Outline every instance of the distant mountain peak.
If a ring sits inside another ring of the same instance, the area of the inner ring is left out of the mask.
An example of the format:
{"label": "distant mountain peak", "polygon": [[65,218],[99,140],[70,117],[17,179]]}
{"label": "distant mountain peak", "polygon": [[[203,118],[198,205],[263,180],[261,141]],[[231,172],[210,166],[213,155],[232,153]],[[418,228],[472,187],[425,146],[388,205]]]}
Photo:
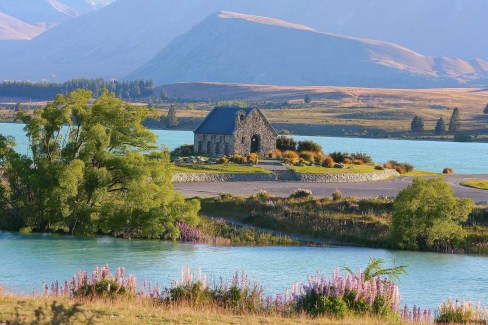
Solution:
{"label": "distant mountain peak", "polygon": [[45,31],[45,30],[39,27],[28,24],[15,18],[0,12],[0,40],[29,40],[36,36]]}
{"label": "distant mountain peak", "polygon": [[238,13],[227,11],[220,11],[217,16],[223,19],[239,19],[261,24],[270,25],[280,27],[311,31],[316,31],[313,28],[306,26],[298,24],[292,23],[277,19],[268,17],[252,15]]}

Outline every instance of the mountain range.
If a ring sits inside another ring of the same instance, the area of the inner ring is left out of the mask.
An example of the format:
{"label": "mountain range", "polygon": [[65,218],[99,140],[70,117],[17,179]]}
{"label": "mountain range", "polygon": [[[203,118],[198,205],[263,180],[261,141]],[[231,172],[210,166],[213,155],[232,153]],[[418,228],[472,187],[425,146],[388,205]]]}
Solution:
{"label": "mountain range", "polygon": [[[72,78],[144,78],[153,77],[158,84],[185,81],[251,82],[300,85],[330,84],[343,85],[403,87],[475,86],[488,84],[487,70],[488,50],[488,1],[480,0],[234,0],[118,0],[100,10],[90,10],[78,17],[68,19],[31,40],[22,42],[0,41],[0,53],[5,60],[0,61],[0,79],[61,81]],[[89,0],[37,0],[40,2],[61,3],[81,13],[84,5],[90,6]],[[32,26],[37,23],[24,17],[24,21]],[[29,0],[1,0],[8,2],[29,2]],[[12,18],[21,16],[7,12]]]}
{"label": "mountain range", "polygon": [[386,87],[416,88],[439,87],[454,87],[469,83],[488,72],[488,62],[481,60],[465,61],[460,59],[438,58],[428,57],[393,43],[371,40],[320,32],[308,27],[266,17],[247,15],[229,12],[221,12],[211,16],[165,48],[150,61],[135,72],[125,78],[130,79],[151,79],[158,85],[171,83],[197,81],[281,85],[320,85]]}
{"label": "mountain range", "polygon": [[15,0],[2,0],[0,3],[0,40],[19,40],[30,39],[40,34],[48,29],[61,23],[80,16],[103,7],[115,0]]}

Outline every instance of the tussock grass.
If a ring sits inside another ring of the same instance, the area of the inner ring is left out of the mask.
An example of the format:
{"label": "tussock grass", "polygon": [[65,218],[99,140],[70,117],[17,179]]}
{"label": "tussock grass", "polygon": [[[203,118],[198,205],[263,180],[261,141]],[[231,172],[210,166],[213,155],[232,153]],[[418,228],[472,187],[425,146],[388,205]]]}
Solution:
{"label": "tussock grass", "polygon": [[[180,305],[168,306],[155,305],[145,301],[130,301],[118,300],[114,301],[98,299],[89,301],[81,302],[80,311],[73,319],[73,324],[86,324],[88,319],[92,319],[93,324],[186,324],[274,324],[278,325],[307,324],[390,324],[387,320],[369,317],[351,317],[341,320],[330,318],[311,318],[305,315],[288,317],[278,314],[238,314],[215,307],[200,307]],[[14,320],[18,317],[27,323],[35,320],[35,310],[41,308],[46,313],[46,317],[53,318],[51,307],[54,301],[68,309],[74,307],[76,303],[65,299],[54,299],[43,297],[21,297],[6,295],[0,295],[0,323]]]}

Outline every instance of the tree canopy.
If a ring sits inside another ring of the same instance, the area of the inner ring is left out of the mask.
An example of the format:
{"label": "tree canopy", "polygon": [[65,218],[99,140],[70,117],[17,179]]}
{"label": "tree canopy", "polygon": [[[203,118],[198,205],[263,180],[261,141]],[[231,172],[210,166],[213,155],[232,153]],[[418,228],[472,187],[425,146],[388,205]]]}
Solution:
{"label": "tree canopy", "polygon": [[169,109],[167,115],[166,119],[167,121],[167,127],[172,128],[174,128],[178,126],[178,119],[177,114],[176,107],[172,105]]}
{"label": "tree canopy", "polygon": [[11,97],[31,98],[43,100],[53,100],[57,94],[67,94],[78,89],[83,89],[92,91],[94,97],[100,96],[102,89],[108,89],[122,99],[139,99],[152,97],[154,86],[152,80],[120,81],[115,80],[107,81],[100,79],[74,79],[61,83],[39,82],[17,81],[10,81],[0,82],[0,96]]}
{"label": "tree canopy", "polygon": [[461,120],[460,113],[458,108],[454,108],[450,121],[448,129],[449,132],[453,134],[461,130]]}
{"label": "tree canopy", "polygon": [[471,199],[464,198],[462,199],[454,197],[453,191],[445,180],[441,178],[429,179],[415,178],[412,184],[400,192],[396,198],[393,205],[392,228],[392,238],[399,247],[409,249],[431,249],[437,246],[445,246],[463,238],[464,234],[461,223],[466,221],[474,206]]}
{"label": "tree canopy", "polygon": [[30,231],[57,231],[87,234],[103,233],[126,237],[163,238],[176,238],[179,234],[175,222],[180,221],[190,224],[196,224],[199,207],[198,201],[186,201],[172,189],[172,167],[167,150],[156,150],[155,135],[141,124],[151,112],[145,107],[138,107],[127,104],[106,90],[102,90],[100,97],[90,105],[92,95],[90,91],[78,90],[66,95],[58,95],[55,100],[30,116],[21,113],[20,117],[26,125],[24,129],[30,142],[31,155],[27,156],[15,153],[13,139],[0,136],[0,167],[3,171],[3,181],[0,186],[0,223],[18,229],[23,228]]}
{"label": "tree canopy", "polygon": [[441,117],[440,117],[437,122],[435,128],[435,133],[438,135],[442,135],[446,133],[446,125],[444,119]]}
{"label": "tree canopy", "polygon": [[411,124],[411,131],[417,133],[422,133],[424,130],[424,123],[423,118],[422,118],[419,116],[415,116],[412,121]]}
{"label": "tree canopy", "polygon": [[292,151],[296,151],[297,149],[297,143],[293,138],[284,136],[281,136],[277,138],[277,142],[276,146],[278,150],[283,151],[291,150]]}

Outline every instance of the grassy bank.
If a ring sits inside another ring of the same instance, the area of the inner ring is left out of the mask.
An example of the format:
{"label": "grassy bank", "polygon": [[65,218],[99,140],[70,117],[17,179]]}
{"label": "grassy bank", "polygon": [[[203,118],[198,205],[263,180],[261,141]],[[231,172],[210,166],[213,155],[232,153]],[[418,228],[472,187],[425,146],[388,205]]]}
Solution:
{"label": "grassy bank", "polygon": [[251,246],[283,246],[300,245],[300,242],[285,235],[275,234],[258,230],[250,227],[246,227],[229,224],[224,218],[213,218],[201,217],[199,223],[196,227],[192,227],[180,224],[180,241],[200,243],[215,245],[228,245]]}
{"label": "grassy bank", "polygon": [[336,270],[331,277],[320,273],[307,276],[307,283],[294,283],[290,289],[270,295],[265,293],[264,286],[252,280],[244,273],[237,273],[230,279],[222,279],[210,283],[204,273],[193,274],[189,267],[182,269],[179,280],[172,281],[171,286],[162,286],[145,281],[138,281],[134,275],[126,274],[125,268],[118,267],[115,273],[111,273],[108,266],[97,267],[92,273],[80,270],[70,281],[54,281],[50,287],[46,284],[41,294],[33,297],[15,297],[0,293],[0,325],[4,320],[8,324],[116,324],[184,323],[189,324],[211,323],[228,324],[242,323],[246,324],[311,323],[315,324],[362,323],[382,323],[408,321],[430,321],[432,315],[431,310],[416,310],[413,316],[409,307],[400,308],[400,288],[391,278],[405,273],[405,266],[384,267],[384,261],[380,259],[371,259],[363,272],[355,273],[351,270]]}
{"label": "grassy bank", "polygon": [[468,187],[485,190],[488,190],[488,180],[469,180],[461,182],[461,185]]}
{"label": "grassy bank", "polygon": [[[280,315],[238,314],[228,311],[215,308],[201,308],[178,306],[162,308],[162,307],[144,302],[106,301],[102,300],[85,302],[81,306],[77,306],[75,302],[63,299],[19,297],[0,295],[0,325],[4,321],[10,321],[14,324],[30,324],[36,320],[35,311],[43,311],[47,320],[55,320],[66,316],[66,314],[75,313],[72,319],[74,324],[86,324],[88,319],[92,319],[92,324],[118,324],[122,325],[129,324],[268,324],[272,325],[293,324],[378,324],[388,324],[388,321],[370,317],[350,317],[340,320],[332,318],[324,318],[318,319],[304,316],[285,317]],[[57,304],[57,311],[52,312],[53,303]],[[59,322],[55,324],[68,324],[68,322]]]}
{"label": "grassy bank", "polygon": [[[290,234],[309,236],[323,241],[373,247],[390,248],[396,247],[395,243],[391,241],[390,236],[393,202],[386,198],[367,199],[343,198],[336,200],[328,198],[304,198],[300,199],[272,197],[258,194],[254,197],[242,197],[223,195],[219,198],[208,198],[201,201],[201,214],[231,220],[236,220],[245,224]],[[462,225],[466,235],[463,240],[443,247],[436,247],[435,250],[441,252],[450,252],[488,254],[488,211],[486,206],[478,206],[472,213],[468,221]]]}

